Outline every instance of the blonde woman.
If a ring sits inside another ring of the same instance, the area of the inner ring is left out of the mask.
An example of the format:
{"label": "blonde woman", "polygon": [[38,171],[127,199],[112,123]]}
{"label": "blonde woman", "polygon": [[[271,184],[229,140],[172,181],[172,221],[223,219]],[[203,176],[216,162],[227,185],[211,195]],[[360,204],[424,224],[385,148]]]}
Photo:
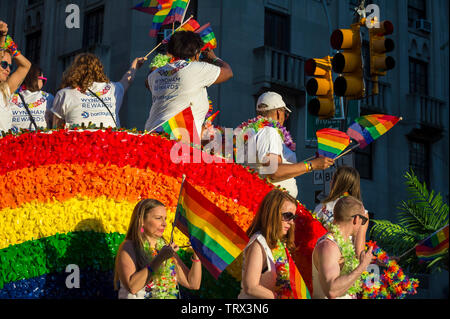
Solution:
{"label": "blonde woman", "polygon": [[[2,131],[6,132],[12,128],[12,112],[8,103],[12,93],[17,90],[25,78],[31,66],[31,64],[20,52],[11,37],[7,35],[8,33],[8,27],[6,23],[0,20],[0,99],[0,132]],[[17,70],[11,74],[12,62],[13,58],[17,65]]]}
{"label": "blonde woman", "polygon": [[54,115],[53,122],[53,127],[58,128],[62,128],[66,126],[79,126],[84,123],[86,126],[90,123],[100,128],[101,124],[105,127],[120,127],[119,113],[123,100],[124,94],[134,80],[136,73],[147,59],[145,58],[137,58],[133,61],[129,70],[127,71],[119,82],[111,82],[104,72],[104,68],[99,58],[93,54],[87,53],[83,53],[76,56],[73,63],[64,74],[60,88],[55,97],[52,110]]}
{"label": "blonde woman", "polygon": [[[334,219],[334,207],[337,201],[342,197],[347,196],[351,196],[362,202],[360,186],[360,177],[359,173],[355,168],[343,166],[338,168],[332,178],[330,194],[323,200],[321,204],[317,205],[314,211],[317,217],[321,220],[325,227],[328,223],[333,223]],[[357,236],[353,240],[356,250],[357,255],[358,257],[365,248],[366,233],[369,223],[365,223],[359,230]],[[365,217],[369,218],[367,210],[365,211]]]}
{"label": "blonde woman", "polygon": [[247,233],[250,238],[249,242],[244,251],[244,257],[242,273],[241,292],[238,297],[240,299],[289,299],[293,298],[292,290],[290,283],[289,271],[285,271],[289,268],[289,251],[294,252],[294,221],[296,217],[297,201],[287,193],[278,189],[274,189],[265,196],[259,208],[254,220]]}
{"label": "blonde woman", "polygon": [[119,289],[117,285],[120,282],[119,299],[175,299],[179,297],[178,283],[189,289],[197,290],[200,288],[202,272],[200,260],[194,252],[192,259],[192,268],[188,268],[177,255],[178,246],[174,244],[168,245],[162,237],[166,226],[167,215],[165,206],[160,202],[154,199],[145,199],[138,203],[133,212],[125,240],[119,248],[116,259],[114,282],[115,290]]}

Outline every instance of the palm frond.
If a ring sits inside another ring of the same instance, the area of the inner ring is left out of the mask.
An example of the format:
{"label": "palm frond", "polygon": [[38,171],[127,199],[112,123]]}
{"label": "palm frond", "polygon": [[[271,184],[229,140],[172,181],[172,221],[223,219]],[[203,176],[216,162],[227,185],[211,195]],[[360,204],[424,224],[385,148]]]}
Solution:
{"label": "palm frond", "polygon": [[391,254],[400,254],[415,246],[419,240],[421,236],[417,233],[401,225],[395,224],[389,221],[383,220],[373,220],[374,225],[371,229],[370,234],[371,239],[375,240],[384,249]]}

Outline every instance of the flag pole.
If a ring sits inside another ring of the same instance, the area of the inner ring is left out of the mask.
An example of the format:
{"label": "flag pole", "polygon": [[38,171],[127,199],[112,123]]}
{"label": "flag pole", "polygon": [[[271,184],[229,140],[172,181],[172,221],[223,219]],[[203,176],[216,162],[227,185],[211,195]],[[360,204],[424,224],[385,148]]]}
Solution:
{"label": "flag pole", "polygon": [[186,175],[184,174],[183,173],[182,180],[182,181],[179,194],[177,205],[176,212],[173,223],[172,224],[172,229],[170,243],[171,245],[173,241],[173,237],[175,226],[175,222],[177,218],[178,214],[178,206],[180,202],[181,193],[183,188],[184,183],[186,179]]}
{"label": "flag pole", "polygon": [[336,160],[343,156],[352,151],[361,145],[358,143],[351,148],[334,159],[335,160]]}
{"label": "flag pole", "polygon": [[[145,58],[149,58],[147,57],[154,52],[157,48],[163,44],[163,41],[161,41],[158,45],[149,52],[145,57]],[[175,31],[177,31],[183,26],[190,20],[194,17],[193,16],[192,14],[189,19],[188,19],[178,27]],[[172,35],[174,33],[173,31]]]}
{"label": "flag pole", "polygon": [[[182,17],[181,23],[183,24],[183,22],[185,18],[186,14],[190,4],[190,0],[188,0],[186,7],[186,8]],[[191,19],[193,16],[194,15],[191,15]]]}
{"label": "flag pole", "polygon": [[413,247],[402,254],[398,257],[400,259],[406,255],[414,249],[419,245],[421,244],[434,235],[442,230],[446,227],[448,226],[448,224],[431,234],[427,237],[419,242]]}

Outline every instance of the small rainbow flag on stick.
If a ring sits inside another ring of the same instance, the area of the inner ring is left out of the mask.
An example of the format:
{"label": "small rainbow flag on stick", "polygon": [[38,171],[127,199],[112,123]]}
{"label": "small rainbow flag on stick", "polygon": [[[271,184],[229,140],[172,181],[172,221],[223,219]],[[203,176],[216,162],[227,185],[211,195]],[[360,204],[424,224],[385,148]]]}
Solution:
{"label": "small rainbow flag on stick", "polygon": [[286,254],[288,258],[289,264],[290,282],[294,298],[295,299],[311,299],[311,297],[308,289],[295,263],[291,257],[287,248],[286,249]]}
{"label": "small rainbow flag on stick", "polygon": [[190,106],[170,119],[161,126],[164,132],[168,134],[173,138],[180,141],[183,137],[180,131],[180,129],[188,130],[189,134],[190,142],[193,142],[195,144],[200,144],[199,141],[200,141],[196,127],[192,111],[191,106]]}
{"label": "small rainbow flag on stick", "polygon": [[190,240],[192,247],[207,270],[217,279],[226,267],[232,263],[241,253],[245,248],[249,240],[246,234],[232,219],[232,218],[210,201],[185,180],[182,184],[174,225],[182,231]]}
{"label": "small rainbow flag on stick", "polygon": [[214,50],[217,46],[217,41],[212,29],[210,26],[210,22],[196,31],[201,37],[205,45],[202,49],[202,51],[209,49]]}
{"label": "small rainbow flag on stick", "polygon": [[172,8],[173,4],[173,0],[158,0],[158,1],[160,5],[160,10],[154,15],[153,22],[150,32],[150,36],[153,37],[157,37],[157,35],[162,25],[165,24],[165,21]]}
{"label": "small rainbow flag on stick", "polygon": [[343,132],[334,129],[326,128],[316,132],[317,137],[318,141],[318,152],[320,156],[328,157],[329,158],[334,159],[346,149],[350,143],[350,137]]}
{"label": "small rainbow flag on stick", "polygon": [[356,119],[354,123],[347,129],[347,134],[355,140],[360,144],[360,148],[364,148],[378,138],[384,134],[397,124],[402,118],[397,117],[389,115],[375,114],[364,116]]}
{"label": "small rainbow flag on stick", "polygon": [[425,261],[430,261],[443,254],[448,251],[449,245],[449,226],[448,224],[441,229],[437,231],[417,245],[415,248],[418,258]]}
{"label": "small rainbow flag on stick", "polygon": [[188,0],[174,0],[171,9],[163,23],[163,25],[170,24],[175,22],[179,22],[181,23],[184,16],[184,13],[187,8],[188,2]]}

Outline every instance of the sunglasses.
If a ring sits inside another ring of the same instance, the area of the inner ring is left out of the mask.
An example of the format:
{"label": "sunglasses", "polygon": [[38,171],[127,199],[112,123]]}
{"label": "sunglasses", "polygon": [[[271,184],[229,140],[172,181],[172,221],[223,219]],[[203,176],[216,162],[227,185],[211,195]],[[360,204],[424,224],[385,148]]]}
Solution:
{"label": "sunglasses", "polygon": [[1,67],[6,70],[9,66],[10,71],[12,68],[12,64],[10,64],[6,61],[1,61]]}
{"label": "sunglasses", "polygon": [[43,85],[45,85],[47,81],[47,78],[42,76],[40,76],[37,78],[43,81]]}
{"label": "sunglasses", "polygon": [[291,212],[284,212],[286,213],[282,213],[282,217],[283,221],[290,222],[288,221],[294,220],[294,222],[297,217],[297,215]]}
{"label": "sunglasses", "polygon": [[352,217],[358,216],[359,217],[362,219],[362,224],[360,225],[365,225],[369,219],[369,218],[366,217],[360,214],[356,214],[350,217]]}

